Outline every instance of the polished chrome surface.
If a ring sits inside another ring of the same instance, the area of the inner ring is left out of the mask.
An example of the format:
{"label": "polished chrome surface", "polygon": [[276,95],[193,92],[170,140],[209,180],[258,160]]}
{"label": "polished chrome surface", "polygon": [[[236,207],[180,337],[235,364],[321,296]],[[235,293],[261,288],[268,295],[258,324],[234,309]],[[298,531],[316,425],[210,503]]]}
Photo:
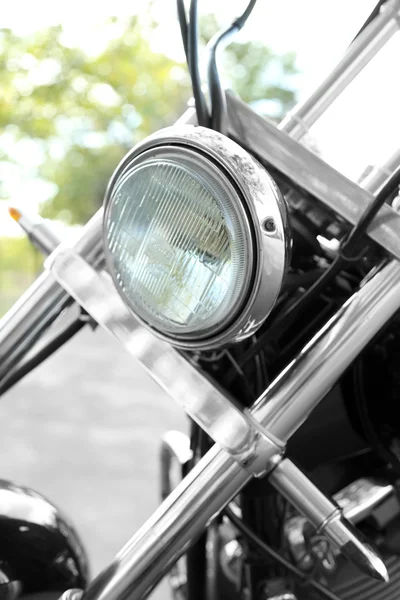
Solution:
{"label": "polished chrome surface", "polygon": [[371,577],[385,582],[389,582],[389,576],[385,564],[367,538],[348,521],[343,516],[339,509],[336,513],[331,515],[317,530],[317,534],[322,534],[334,543],[346,557],[354,563],[366,574]]}
{"label": "polished chrome surface", "polygon": [[75,251],[82,256],[91,264],[96,268],[101,268],[104,264],[102,233],[103,215],[103,210],[101,207],[77,234],[76,238],[72,239],[62,243],[59,248],[66,248],[73,247]]}
{"label": "polished chrome surface", "polygon": [[[393,496],[395,492],[392,485],[380,483],[370,478],[360,478],[347,486],[333,496],[333,500],[342,510],[343,516],[348,520],[355,524],[361,521],[372,514],[375,508],[385,500]],[[307,522],[307,518],[297,515],[288,519],[285,525],[285,532],[292,555],[298,563],[306,568],[310,567],[313,563],[313,559],[307,550],[307,546],[305,541],[304,532]]]}
{"label": "polished chrome surface", "polygon": [[191,459],[193,455],[190,445],[190,438],[185,434],[180,431],[172,430],[163,434],[161,444],[161,456],[162,456],[165,448],[167,448],[167,453],[174,455],[182,466]]}
{"label": "polished chrome surface", "polygon": [[400,4],[399,0],[392,0],[385,3],[380,13],[349,47],[343,58],[324,81],[306,101],[297,105],[285,118],[281,123],[279,127],[294,139],[300,139],[320,116],[324,113],[331,104],[373,57],[399,29],[399,22]]}
{"label": "polished chrome surface", "polygon": [[[353,360],[400,306],[400,265],[394,261],[388,263],[353,296],[312,340],[260,398],[252,411],[252,415],[274,436],[286,441],[301,424]],[[170,567],[185,551],[211,518],[229,502],[249,479],[250,475],[224,451],[215,446],[175,490],[154,515],[137,533],[106,571],[100,575],[86,593],[87,598],[101,600],[131,599],[141,598],[149,593]],[[114,288],[111,297],[108,292],[110,283],[106,281],[98,301],[99,306],[96,310],[108,315],[110,298],[119,300],[114,309],[117,313],[114,334],[126,341],[125,328],[132,318]],[[80,277],[75,269],[67,274],[59,261],[57,277],[78,300],[82,285],[85,290],[90,284],[87,279],[89,274],[85,265]],[[178,381],[186,392],[185,383],[189,366],[183,358],[179,365],[180,371],[170,372],[161,356],[154,364],[157,376],[165,379],[169,386],[175,373],[179,373]],[[159,347],[160,342],[142,327],[143,340],[134,344],[144,347],[139,352],[149,353],[152,344]],[[230,440],[236,439],[233,431],[224,431],[223,438]],[[118,325],[118,315],[126,317]],[[73,263],[83,266],[78,257]],[[174,393],[181,393],[178,385]],[[134,354],[138,351],[134,348],[130,349]],[[196,400],[202,402],[196,393]],[[247,437],[242,435],[241,442]]]}
{"label": "polished chrome surface", "polygon": [[160,452],[160,477],[161,497],[164,501],[176,486],[172,479],[174,475],[174,467],[179,469],[179,482],[183,477],[183,470],[185,465],[192,459],[193,455],[190,445],[190,438],[182,432],[173,430],[165,433],[162,438]]}
{"label": "polished chrome surface", "polygon": [[[315,154],[301,145],[284,132],[279,130],[274,124],[256,114],[246,104],[231,94],[226,94],[230,120],[229,135],[258,157],[262,162],[273,166],[302,188],[317,198],[353,225],[357,223],[366,209],[373,200],[373,195],[335,170]],[[400,260],[400,214],[385,203],[368,230],[368,235],[396,258]]]}
{"label": "polished chrome surface", "polygon": [[[14,367],[17,362],[23,358],[41,336],[54,321],[61,311],[72,302],[69,295],[54,279],[47,270],[32,284],[0,321],[0,378],[7,374]],[[96,214],[80,232],[75,243],[76,251],[82,254],[90,262],[96,266],[100,266],[103,262],[102,249],[102,208]]]}
{"label": "polished chrome surface", "polygon": [[265,599],[263,600],[297,600],[296,596],[293,593],[289,592],[285,592],[283,593],[278,595],[265,597]]}
{"label": "polished chrome surface", "polygon": [[16,214],[17,218],[15,219],[18,224],[28,236],[31,242],[42,252],[47,256],[62,242],[48,223],[38,215],[33,218],[23,213],[17,209],[10,209],[12,216]]}
{"label": "polished chrome surface", "polygon": [[15,574],[12,574],[11,569],[6,565],[2,564],[0,570],[0,596],[2,600],[15,600],[21,595],[22,589],[22,582],[15,578]]}
{"label": "polished chrome surface", "polygon": [[255,475],[262,475],[267,468],[268,462],[273,455],[283,453],[284,447],[277,439],[271,439],[249,413],[242,411],[204,375],[168,343],[156,337],[132,315],[118,294],[109,276],[105,273],[101,276],[81,257],[72,251],[62,250],[54,253],[47,262],[55,278],[68,292],[91,316],[98,323],[111,334],[115,336],[152,376],[182,407],[221,447],[225,449],[245,468]]}
{"label": "polished chrome surface", "polygon": [[39,223],[33,226],[32,229],[28,235],[33,244],[40,250],[43,254],[48,255],[62,242],[46,222],[42,222],[44,223]]}
{"label": "polished chrome surface", "polygon": [[276,467],[271,472],[268,477],[271,484],[286,498],[287,498],[297,511],[304,516],[316,528],[320,527],[332,514],[337,512],[338,506],[336,505],[316,487],[294,463],[287,458],[278,462]]}
{"label": "polished chrome surface", "polygon": [[85,550],[75,530],[55,506],[35,491],[7,481],[0,481],[0,564],[7,569],[9,577],[20,582],[25,595],[55,591],[60,594],[65,590],[72,587],[86,587],[89,577],[88,563]]}
{"label": "polished chrome surface", "polygon": [[376,506],[393,494],[395,494],[395,490],[393,486],[389,484],[384,484],[369,478],[360,478],[347,486],[334,495],[334,499],[342,509],[345,517],[355,523],[359,522],[371,514]]}
{"label": "polished chrome surface", "polygon": [[282,459],[269,475],[269,481],[315,528],[318,533],[323,533],[329,541],[335,545],[345,556],[351,560],[369,576],[388,582],[388,576],[386,568],[382,560],[374,549],[343,515],[338,505],[324,495],[306,476],[302,471],[288,459]]}
{"label": "polished chrome surface", "polygon": [[400,147],[386,161],[383,165],[376,165],[359,183],[360,186],[372,193],[376,193],[386,182],[400,165]]}
{"label": "polished chrome surface", "polygon": [[29,350],[60,313],[71,301],[69,295],[55,281],[49,272],[44,272],[38,278],[19,299],[0,321],[0,378],[7,374],[10,370]]}
{"label": "polished chrome surface", "polygon": [[89,586],[84,594],[84,598],[110,600],[140,599],[146,597],[182,554],[186,552],[195,539],[203,532],[205,526],[236,494],[239,489],[250,479],[250,475],[243,470],[226,452],[215,446],[201,460],[163,503],[156,512],[132,538],[116,557],[111,565],[100,574]]}
{"label": "polished chrome surface", "polygon": [[268,425],[268,430],[284,442],[296,431],[316,405],[327,393],[345,370],[374,336],[386,323],[400,307],[400,264],[395,260],[386,264],[375,276],[367,281],[338,311],[276,379],[253,406],[252,412],[259,421]]}
{"label": "polished chrome surface", "polygon": [[66,590],[62,595],[60,599],[61,600],[81,600],[83,594],[83,590],[78,588],[71,588],[73,589]]}
{"label": "polished chrome surface", "polygon": [[[163,335],[159,331],[155,334],[179,347],[204,348],[220,347],[224,344],[241,340],[251,335],[265,320],[273,306],[280,291],[287,265],[290,240],[285,203],[275,183],[263,168],[240,146],[217,132],[204,128],[185,125],[167,128],[156,133],[147,138],[137,146],[124,158],[111,179],[105,199],[105,215],[107,213],[113,191],[120,178],[135,160],[145,152],[156,148],[169,147],[174,145],[197,151],[211,158],[231,179],[239,189],[250,214],[255,236],[255,244],[254,253],[257,258],[255,276],[246,305],[233,323],[220,333],[210,338],[193,340]],[[265,223],[268,219],[273,221],[274,227],[270,232],[265,227]]]}

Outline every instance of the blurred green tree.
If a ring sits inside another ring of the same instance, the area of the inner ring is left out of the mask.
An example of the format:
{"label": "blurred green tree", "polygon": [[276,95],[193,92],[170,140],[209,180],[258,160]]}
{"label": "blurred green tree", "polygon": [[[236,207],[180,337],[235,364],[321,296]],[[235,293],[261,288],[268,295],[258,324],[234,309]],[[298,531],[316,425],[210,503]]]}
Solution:
{"label": "blurred green tree", "polygon": [[[191,92],[186,66],[175,62],[167,56],[153,52],[149,39],[149,24],[144,25],[138,16],[128,20],[110,19],[107,24],[111,33],[100,51],[91,54],[78,47],[65,43],[62,26],[46,28],[21,38],[9,29],[0,30],[0,131],[0,174],[13,167],[23,168],[23,159],[16,149],[20,148],[33,154],[33,174],[51,185],[50,199],[43,206],[43,215],[73,223],[85,222],[101,204],[107,182],[117,163],[131,146],[151,132],[173,123],[183,111]],[[278,119],[294,104],[295,94],[290,77],[296,73],[294,54],[279,56],[257,41],[230,45],[222,55],[221,67],[224,82],[234,89],[246,101],[255,104],[260,111]],[[202,40],[207,41],[218,27],[213,16],[202,19]],[[0,191],[4,198],[8,191],[3,187]]]}

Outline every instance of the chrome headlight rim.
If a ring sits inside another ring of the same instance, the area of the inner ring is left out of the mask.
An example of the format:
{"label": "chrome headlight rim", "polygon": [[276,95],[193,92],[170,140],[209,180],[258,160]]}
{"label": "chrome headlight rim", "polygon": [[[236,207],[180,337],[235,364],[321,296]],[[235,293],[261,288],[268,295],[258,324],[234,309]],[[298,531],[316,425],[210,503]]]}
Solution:
{"label": "chrome headlight rim", "polygon": [[[186,335],[169,335],[157,329],[134,312],[136,318],[158,337],[169,342],[178,348],[193,350],[209,350],[230,345],[249,337],[260,327],[272,309],[280,291],[289,262],[290,248],[290,234],[286,204],[275,182],[253,156],[236,143],[218,132],[198,126],[182,125],[165,128],[153,134],[137,145],[124,157],[111,178],[105,196],[104,229],[115,187],[135,159],[143,153],[165,147],[179,148],[183,151],[192,150],[213,163],[230,182],[243,201],[243,205],[253,237],[254,249],[252,271],[249,279],[248,292],[240,312],[236,311],[223,330],[213,331],[208,337],[200,336],[191,339]],[[107,244],[105,244],[105,254],[108,267],[115,283],[115,275]]]}

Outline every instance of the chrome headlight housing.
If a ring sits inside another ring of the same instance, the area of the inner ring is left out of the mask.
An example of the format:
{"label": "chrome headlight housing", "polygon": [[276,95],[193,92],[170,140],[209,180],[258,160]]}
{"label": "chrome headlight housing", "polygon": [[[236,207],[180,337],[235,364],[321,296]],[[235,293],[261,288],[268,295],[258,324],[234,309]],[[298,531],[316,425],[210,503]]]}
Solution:
{"label": "chrome headlight housing", "polygon": [[185,125],[168,128],[156,133],[134,148],[123,160],[112,177],[105,197],[104,246],[109,270],[120,295],[138,319],[160,336],[178,347],[205,349],[214,348],[241,340],[253,334],[269,314],[279,293],[287,265],[290,237],[288,232],[286,206],[276,185],[262,166],[235,142],[212,130]]}

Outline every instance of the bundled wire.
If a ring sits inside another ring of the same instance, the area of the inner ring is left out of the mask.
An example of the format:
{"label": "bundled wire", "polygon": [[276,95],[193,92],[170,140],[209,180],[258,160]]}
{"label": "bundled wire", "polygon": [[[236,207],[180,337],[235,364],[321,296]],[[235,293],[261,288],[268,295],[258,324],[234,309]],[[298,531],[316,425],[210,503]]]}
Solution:
{"label": "bundled wire", "polygon": [[182,39],[191,79],[198,121],[199,125],[210,127],[224,134],[227,113],[225,93],[222,87],[217,66],[217,52],[221,45],[227,43],[232,36],[243,28],[255,5],[257,0],[251,0],[242,15],[235,19],[230,26],[217,33],[209,42],[208,47],[209,54],[207,71],[211,105],[211,121],[204,94],[201,88],[201,80],[199,70],[198,41],[198,21],[197,0],[191,0],[188,21],[183,0],[177,0],[177,9]]}
{"label": "bundled wire", "polygon": [[191,0],[189,15],[189,21],[188,23],[184,4],[184,0],[177,0],[177,4],[178,18],[180,26],[182,39],[192,84],[195,106],[199,125],[209,127],[209,116],[205,97],[201,87],[201,81],[199,69],[198,44],[198,21],[197,0]]}
{"label": "bundled wire", "polygon": [[284,323],[286,329],[299,319],[304,311],[334,279],[343,269],[347,264],[361,260],[365,253],[365,249],[360,252],[359,244],[376,215],[388,199],[399,190],[400,182],[400,166],[381,189],[370,205],[366,209],[358,223],[353,228],[348,236],[341,244],[339,253],[331,265],[315,283],[296,301],[292,304],[288,310],[277,317],[270,326],[258,339],[251,349],[243,355],[239,363],[242,366],[264,347],[266,342],[273,337]]}
{"label": "bundled wire", "polygon": [[177,7],[178,19],[180,27],[182,40],[186,57],[187,62],[189,62],[188,57],[188,27],[186,13],[184,4],[184,0],[177,0]]}
{"label": "bundled wire", "polygon": [[211,102],[211,127],[216,130],[225,133],[227,117],[227,113],[225,93],[222,87],[217,66],[217,51],[222,44],[226,45],[232,36],[241,30],[249,17],[255,5],[257,0],[251,0],[242,15],[234,20],[229,27],[217,33],[210,41],[208,45],[209,56],[208,61],[208,80]]}

